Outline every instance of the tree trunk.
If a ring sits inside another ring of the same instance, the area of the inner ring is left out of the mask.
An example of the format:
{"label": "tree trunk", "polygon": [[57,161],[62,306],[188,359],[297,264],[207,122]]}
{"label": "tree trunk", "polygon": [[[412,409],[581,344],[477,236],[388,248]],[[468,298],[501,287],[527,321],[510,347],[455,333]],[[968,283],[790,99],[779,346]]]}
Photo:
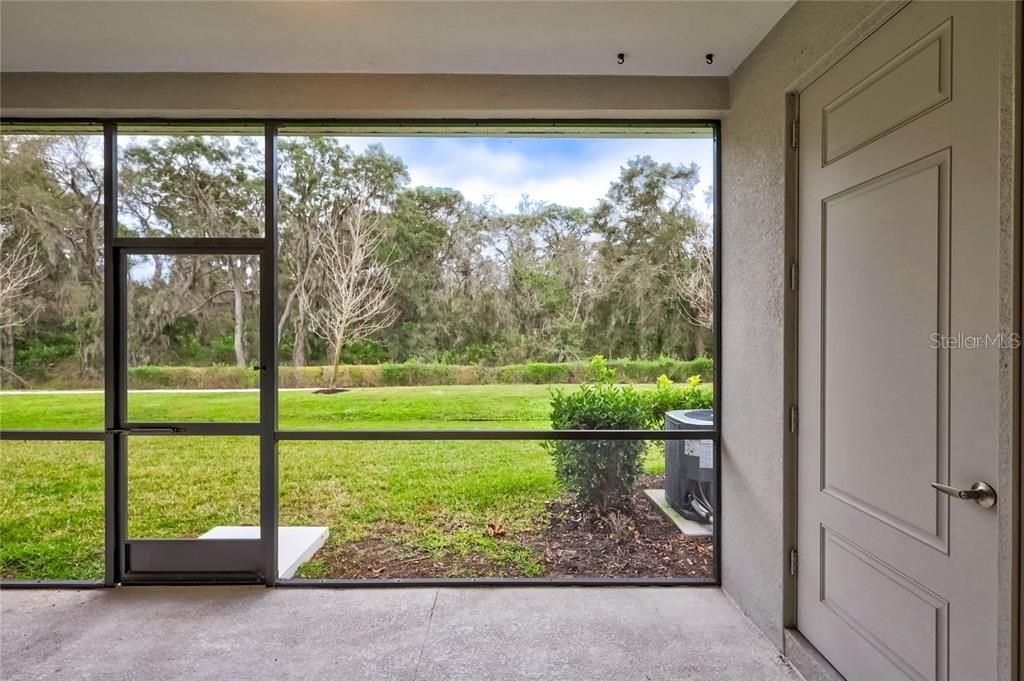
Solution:
{"label": "tree trunk", "polygon": [[703,356],[705,352],[705,346],[704,335],[703,329],[697,329],[695,340],[695,348],[696,356]]}
{"label": "tree trunk", "polygon": [[244,283],[237,264],[233,263],[230,265],[234,300],[234,348],[237,367],[245,367],[247,363],[244,334]]}
{"label": "tree trunk", "polygon": [[335,341],[332,355],[333,359],[332,370],[330,376],[328,388],[333,389],[335,388],[340,360],[340,356],[343,344],[340,338]]}
{"label": "tree trunk", "polygon": [[3,329],[2,334],[2,338],[0,338],[0,366],[13,373],[15,369],[14,364],[14,337],[13,328],[8,327]]}
{"label": "tree trunk", "polygon": [[306,355],[307,335],[305,311],[301,307],[296,311],[294,328],[295,330],[293,352],[293,366],[300,367],[306,365]]}

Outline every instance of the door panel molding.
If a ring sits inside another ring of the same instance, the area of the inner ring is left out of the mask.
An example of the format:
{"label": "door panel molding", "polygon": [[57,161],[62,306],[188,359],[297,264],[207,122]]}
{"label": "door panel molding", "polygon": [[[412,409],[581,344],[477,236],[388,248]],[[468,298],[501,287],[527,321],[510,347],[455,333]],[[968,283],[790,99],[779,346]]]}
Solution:
{"label": "door panel molding", "polygon": [[[889,61],[824,107],[822,111],[821,129],[822,167],[882,137],[922,115],[952,100],[952,53],[953,19],[949,18]],[[877,107],[877,100],[901,99],[896,115],[878,120],[872,118],[886,112]]]}
{"label": "door panel molding", "polygon": [[[945,554],[949,554],[948,518],[950,498],[929,490],[914,490],[912,494],[934,499],[934,512],[929,514],[930,524],[906,517],[885,501],[903,502],[891,490],[870,488],[865,491],[876,496],[870,500],[864,493],[845,486],[830,471],[828,453],[838,448],[828,443],[830,419],[845,421],[852,416],[843,408],[837,409],[840,413],[830,417],[828,408],[830,392],[828,360],[829,352],[830,261],[830,211],[857,199],[875,203],[874,193],[884,191],[904,197],[910,190],[899,183],[914,180],[934,191],[926,217],[934,219],[934,268],[935,311],[928,327],[948,338],[950,334],[949,302],[950,298],[950,184],[952,149],[945,148],[821,199],[820,253],[821,293],[818,312],[820,320],[819,381],[819,490],[856,509],[860,512]],[[938,482],[949,483],[949,425],[950,393],[948,347],[939,347],[936,352],[932,430],[934,434],[934,479]],[[838,285],[840,301],[836,316],[844,317],[842,294],[856,281],[841,281]],[[849,391],[850,385],[839,381],[835,389],[841,395]],[[870,447],[869,425],[863,422],[864,440]],[[839,247],[844,258],[851,258],[847,244]],[[845,341],[851,330],[840,329],[840,341]],[[923,195],[918,203],[923,205],[930,198]],[[864,409],[868,417],[879,410]],[[857,452],[846,452],[847,458],[857,456]],[[853,358],[845,357],[839,361],[847,362]],[[911,252],[899,254],[911,258]]]}
{"label": "door panel molding", "polygon": [[[821,603],[854,630],[883,656],[914,681],[945,681],[948,677],[948,628],[949,602],[878,557],[825,526],[820,525],[820,553],[819,596]],[[901,606],[886,614],[887,622],[865,622],[851,611],[857,608],[857,601],[843,603],[844,596],[856,596],[856,594],[830,594],[826,575],[843,567],[840,563],[845,558],[854,562],[845,566],[858,577],[860,583],[851,585],[851,591],[856,592],[866,588],[866,583],[874,579],[876,588],[888,589],[890,597],[895,601],[905,595]],[[888,626],[904,636],[904,643],[914,643],[908,639],[919,637],[926,639],[917,641],[925,650],[899,652],[885,643],[872,629]],[[917,659],[911,662],[906,655],[916,654]]]}

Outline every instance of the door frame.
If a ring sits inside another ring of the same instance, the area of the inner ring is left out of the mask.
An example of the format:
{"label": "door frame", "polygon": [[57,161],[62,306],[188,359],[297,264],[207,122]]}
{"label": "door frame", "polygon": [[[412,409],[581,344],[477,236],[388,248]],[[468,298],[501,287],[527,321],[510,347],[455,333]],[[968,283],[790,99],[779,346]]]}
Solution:
{"label": "door frame", "polygon": [[[104,282],[105,418],[105,541],[106,559],[105,584],[217,582],[275,584],[277,577],[278,511],[278,464],[276,452],[276,433],[278,414],[276,312],[276,224],[277,201],[276,126],[263,124],[266,179],[264,183],[264,235],[256,238],[142,238],[118,236],[117,122],[104,122],[104,260],[108,267]],[[259,362],[259,422],[250,423],[134,423],[127,418],[128,379],[128,256],[132,253],[185,254],[249,254],[259,258]],[[159,433],[170,438],[203,435],[254,435],[259,437],[260,539],[129,540],[127,533],[128,491],[128,436],[169,428],[175,431]],[[132,545],[164,564],[175,557],[188,558],[177,567],[156,571],[131,569]],[[202,559],[210,566],[200,571],[187,570],[188,563]]]}
{"label": "door frame", "polygon": [[[784,296],[783,413],[788,414],[798,405],[798,298],[797,281],[799,226],[799,94],[911,2],[907,0],[881,3],[848,35],[785,89],[786,132],[784,136],[785,178],[785,270],[787,274]],[[1024,631],[1024,559],[1021,536],[1024,466],[1021,461],[1022,403],[1024,399],[1021,352],[1018,348],[1012,355],[1010,371],[1013,398],[1010,448],[999,453],[999,470],[1003,472],[996,484],[1001,501],[998,511],[999,545],[1010,549],[1000,556],[999,579],[998,649],[1005,678],[1024,680],[1024,660],[1019,639]],[[1002,79],[1001,98],[1004,108],[1014,113],[1000,120],[1000,154],[1006,158],[1000,169],[1001,194],[1008,199],[1002,202],[1001,230],[1011,241],[1012,262],[999,275],[1008,284],[1012,297],[1012,318],[1008,325],[1019,337],[1024,334],[1022,315],[1024,257],[1022,163],[1024,156],[1024,130],[1021,119],[1024,84],[1024,7],[1019,3],[1006,3],[1006,12],[1011,14],[1009,37],[1003,35],[1003,67],[1012,70]],[[783,540],[779,557],[785,565],[781,619],[784,629],[783,652],[800,671],[841,677],[800,632],[797,617],[797,596],[798,458],[796,428],[786,427],[783,440]]]}

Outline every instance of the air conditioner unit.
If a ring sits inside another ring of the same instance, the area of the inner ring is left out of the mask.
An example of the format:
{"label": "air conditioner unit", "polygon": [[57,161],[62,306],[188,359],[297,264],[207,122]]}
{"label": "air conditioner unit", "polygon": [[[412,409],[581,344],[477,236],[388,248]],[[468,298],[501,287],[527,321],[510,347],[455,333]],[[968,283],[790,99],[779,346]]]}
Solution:
{"label": "air conditioner unit", "polygon": [[[669,505],[686,518],[698,522],[708,524],[713,523],[716,506],[715,491],[714,444],[712,439],[700,440],[667,440],[666,445],[665,494]],[[714,413],[710,409],[671,410],[665,414],[665,429],[670,430],[714,430]]]}

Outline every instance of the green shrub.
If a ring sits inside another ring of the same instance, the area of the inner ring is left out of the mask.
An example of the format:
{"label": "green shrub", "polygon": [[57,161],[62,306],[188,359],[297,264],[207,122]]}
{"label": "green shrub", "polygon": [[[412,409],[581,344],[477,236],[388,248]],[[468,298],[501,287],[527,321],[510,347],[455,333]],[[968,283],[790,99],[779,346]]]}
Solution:
{"label": "green shrub", "polygon": [[655,390],[647,392],[644,396],[649,406],[649,413],[653,427],[662,428],[666,411],[680,409],[710,409],[713,405],[713,391],[709,386],[703,385],[699,375],[689,377],[685,385],[681,387],[677,385],[667,376],[663,374],[657,380]]}
{"label": "green shrub", "polygon": [[590,380],[597,384],[610,384],[616,382],[617,378],[617,373],[615,369],[609,365],[608,361],[601,355],[596,355],[591,360],[588,366],[590,376]]}
{"label": "green shrub", "polygon": [[[361,387],[439,385],[540,384],[575,384],[595,380],[593,363],[594,362],[533,363],[496,366],[416,362],[394,363],[343,364],[339,366],[338,385],[344,387]],[[259,374],[246,367],[237,367],[222,361],[212,366],[193,365],[175,366],[136,366],[129,369],[132,389],[253,388],[258,386]],[[29,349],[18,348],[16,367],[40,389],[51,385],[63,388],[96,388],[96,377],[60,372],[59,376],[50,367],[58,361],[75,363],[75,348],[63,337],[51,347],[38,342]],[[706,377],[712,374],[711,359],[704,358],[688,361],[664,358],[657,360],[602,360],[603,372],[614,382],[651,384],[662,375],[673,381],[682,382],[695,375]],[[331,368],[323,366],[281,366],[279,370],[280,386],[292,388],[319,388],[326,387]],[[702,388],[709,398],[710,391]]]}
{"label": "green shrub", "polygon": [[571,371],[571,367],[565,364],[536,362],[526,364],[523,371],[522,376],[524,383],[539,384],[557,383],[566,382]]}
{"label": "green shrub", "polygon": [[707,357],[700,357],[689,361],[663,357],[656,360],[609,360],[608,365],[616,370],[619,380],[626,382],[649,383],[656,381],[659,376],[664,375],[676,382],[683,381],[695,375],[707,377],[713,376],[713,361]]}
{"label": "green shrub", "polygon": [[257,388],[259,384],[259,374],[248,367],[227,366],[221,365],[198,367],[167,367],[143,365],[129,368],[129,386],[133,389],[230,389]]}
{"label": "green shrub", "polygon": [[382,384],[386,386],[446,385],[454,383],[455,372],[452,365],[429,363],[408,362],[400,364],[385,364],[379,365]]}
{"label": "green shrub", "polygon": [[342,351],[341,358],[342,363],[349,365],[366,365],[381,364],[387,362],[388,358],[388,351],[387,347],[377,342],[370,340],[364,340],[351,343],[345,346]]}
{"label": "green shrub", "polygon": [[72,330],[56,330],[35,333],[24,339],[17,339],[15,346],[14,369],[17,374],[27,378],[45,377],[49,367],[63,360],[75,357],[78,351],[78,343]]}
{"label": "green shrub", "polygon": [[131,367],[129,370],[129,384],[132,388],[139,389],[168,388],[171,385],[173,376],[168,367],[144,366]]}
{"label": "green shrub", "polygon": [[[632,486],[642,469],[645,442],[641,440],[558,440],[545,442],[545,448],[552,458],[558,480],[584,504],[603,512],[625,504],[628,500]],[[650,408],[647,399],[631,386],[614,384],[614,372],[602,357],[595,357],[590,366],[595,383],[582,385],[575,391],[553,390],[551,402],[551,426],[557,430],[646,429],[650,424]]]}

